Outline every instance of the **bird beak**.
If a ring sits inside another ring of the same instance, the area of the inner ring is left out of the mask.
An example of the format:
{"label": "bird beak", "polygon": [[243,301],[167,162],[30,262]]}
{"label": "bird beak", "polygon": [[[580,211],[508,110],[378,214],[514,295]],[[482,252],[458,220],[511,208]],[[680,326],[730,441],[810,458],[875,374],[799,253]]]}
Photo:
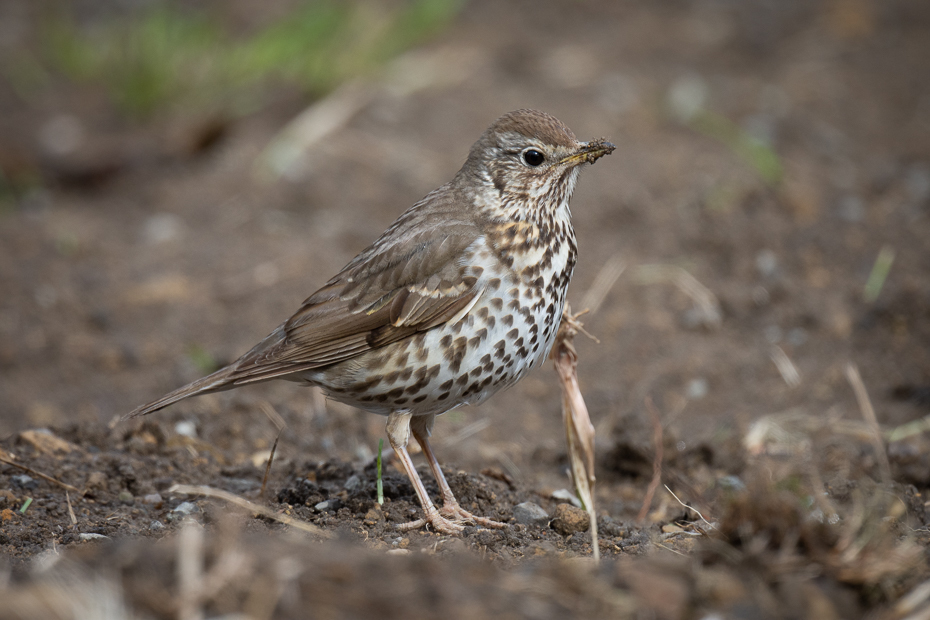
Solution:
{"label": "bird beak", "polygon": [[596,139],[581,144],[580,148],[574,153],[562,159],[560,163],[572,166],[579,165],[583,163],[593,163],[602,156],[610,154],[617,147],[605,139]]}

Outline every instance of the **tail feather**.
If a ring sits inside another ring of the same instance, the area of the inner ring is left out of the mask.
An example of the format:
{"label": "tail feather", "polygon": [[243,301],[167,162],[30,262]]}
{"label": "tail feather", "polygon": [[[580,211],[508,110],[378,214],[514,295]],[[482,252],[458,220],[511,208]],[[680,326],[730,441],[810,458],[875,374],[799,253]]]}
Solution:
{"label": "tail feather", "polygon": [[234,383],[230,379],[235,369],[235,364],[221,369],[209,375],[173,391],[150,403],[139,407],[121,418],[124,420],[152,413],[186,398],[197,395],[221,391],[235,387]]}

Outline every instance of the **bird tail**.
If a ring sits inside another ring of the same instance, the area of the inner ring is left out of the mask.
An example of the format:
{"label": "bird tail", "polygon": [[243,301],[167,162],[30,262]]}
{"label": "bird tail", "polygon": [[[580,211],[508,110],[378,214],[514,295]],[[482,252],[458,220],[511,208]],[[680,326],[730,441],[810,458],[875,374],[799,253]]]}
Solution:
{"label": "bird tail", "polygon": [[152,402],[139,407],[121,418],[125,420],[154,412],[192,396],[221,391],[235,387],[231,377],[235,370],[235,363],[171,392]]}

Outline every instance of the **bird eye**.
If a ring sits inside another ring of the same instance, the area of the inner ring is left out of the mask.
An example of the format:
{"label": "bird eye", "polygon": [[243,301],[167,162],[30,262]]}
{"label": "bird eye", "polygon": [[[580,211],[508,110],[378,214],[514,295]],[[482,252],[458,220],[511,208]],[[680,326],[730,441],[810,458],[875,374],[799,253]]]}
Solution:
{"label": "bird eye", "polygon": [[524,151],[522,155],[524,163],[532,167],[536,167],[540,165],[545,161],[545,157],[543,153],[536,149],[531,148]]}

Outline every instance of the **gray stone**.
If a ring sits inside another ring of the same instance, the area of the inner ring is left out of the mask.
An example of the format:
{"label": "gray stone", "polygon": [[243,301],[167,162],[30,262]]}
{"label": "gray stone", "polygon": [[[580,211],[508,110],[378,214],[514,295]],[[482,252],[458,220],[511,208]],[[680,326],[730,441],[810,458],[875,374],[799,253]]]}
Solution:
{"label": "gray stone", "polygon": [[342,507],[342,501],[337,498],[333,498],[317,503],[314,507],[317,511],[322,512],[333,512],[337,510]]}
{"label": "gray stone", "polygon": [[549,516],[543,508],[532,502],[525,502],[514,506],[513,515],[517,523],[527,525],[533,525],[546,526],[549,520]]}
{"label": "gray stone", "polygon": [[183,515],[188,515],[199,511],[198,507],[194,503],[188,502],[183,502],[174,508],[172,512],[179,513]]}

